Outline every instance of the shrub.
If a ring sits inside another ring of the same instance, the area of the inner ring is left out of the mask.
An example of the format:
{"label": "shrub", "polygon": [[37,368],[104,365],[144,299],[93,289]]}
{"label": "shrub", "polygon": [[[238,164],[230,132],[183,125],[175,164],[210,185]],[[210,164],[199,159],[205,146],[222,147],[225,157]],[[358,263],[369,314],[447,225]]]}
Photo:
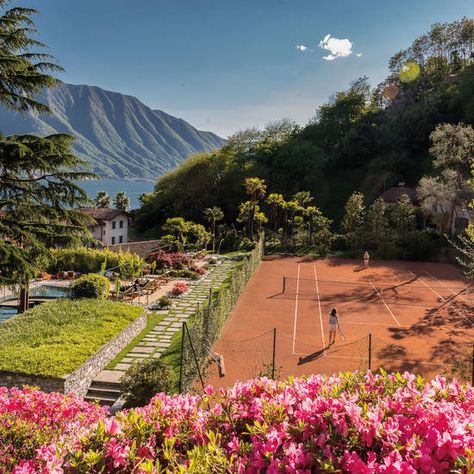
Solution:
{"label": "shrub", "polygon": [[171,292],[174,296],[178,296],[181,295],[187,291],[188,291],[188,287],[187,283],[183,282],[177,282],[174,286]]}
{"label": "shrub", "polygon": [[172,269],[181,270],[186,268],[190,268],[194,264],[194,259],[183,253],[179,252],[165,252],[159,249],[159,251],[151,253],[146,260],[149,264],[155,262],[156,268],[160,270],[167,269]]}
{"label": "shrub", "polygon": [[163,296],[159,299],[158,303],[160,308],[166,308],[171,306],[172,304],[172,299],[167,296]]}
{"label": "shrub", "polygon": [[127,371],[120,381],[120,388],[122,396],[125,398],[127,407],[143,406],[148,403],[153,396],[157,393],[162,392],[168,393],[172,391],[176,383],[174,371],[171,366],[159,359],[151,358],[136,364],[132,365]]}
{"label": "shrub", "polygon": [[74,299],[83,298],[95,298],[102,299],[107,298],[109,294],[110,284],[109,280],[104,276],[96,274],[90,274],[88,275],[84,275],[74,282],[72,289],[72,295]]}
{"label": "shrub", "polygon": [[[294,473],[319,472],[358,473],[469,473],[474,469],[474,387],[436,378],[429,383],[409,373],[376,375],[369,373],[346,373],[329,377],[318,375],[281,382],[264,378],[237,383],[234,387],[215,392],[209,386],[204,396],[170,396],[160,393],[144,408],[119,413],[85,429],[89,420],[77,424],[75,439],[57,440],[51,448],[38,450],[38,469],[20,472],[63,472],[68,473],[103,472],[156,472],[157,465],[169,472],[186,472],[192,474],[214,472],[268,473],[290,472]],[[48,461],[56,470],[46,470]]]}
{"label": "shrub", "polygon": [[187,278],[192,280],[196,280],[200,278],[200,274],[193,270],[185,269],[182,270],[171,270],[169,271],[169,275],[173,277]]}

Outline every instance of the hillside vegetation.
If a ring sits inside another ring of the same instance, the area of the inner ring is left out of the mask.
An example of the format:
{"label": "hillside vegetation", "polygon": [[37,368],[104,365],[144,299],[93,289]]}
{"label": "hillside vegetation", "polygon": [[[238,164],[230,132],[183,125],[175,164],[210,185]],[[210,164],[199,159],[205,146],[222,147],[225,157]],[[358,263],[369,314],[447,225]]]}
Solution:
{"label": "hillside vegetation", "polygon": [[366,78],[356,79],[348,90],[336,93],[327,103],[318,108],[313,120],[302,128],[287,120],[269,124],[264,130],[250,129],[236,133],[220,151],[198,154],[187,160],[175,170],[160,178],[153,193],[147,196],[137,216],[137,226],[142,230],[159,227],[168,217],[180,216],[198,222],[204,222],[203,210],[215,206],[222,207],[226,222],[233,222],[237,216],[239,203],[245,199],[244,179],[253,176],[261,177],[267,183],[267,193],[281,193],[286,197],[301,191],[310,191],[322,212],[338,224],[342,216],[345,202],[354,191],[362,191],[370,202],[387,189],[402,181],[415,188],[422,176],[433,171],[429,136],[440,123],[474,123],[474,20],[463,19],[454,23],[434,25],[429,32],[414,40],[410,47],[395,54],[389,62],[389,74],[385,81],[373,89]]}

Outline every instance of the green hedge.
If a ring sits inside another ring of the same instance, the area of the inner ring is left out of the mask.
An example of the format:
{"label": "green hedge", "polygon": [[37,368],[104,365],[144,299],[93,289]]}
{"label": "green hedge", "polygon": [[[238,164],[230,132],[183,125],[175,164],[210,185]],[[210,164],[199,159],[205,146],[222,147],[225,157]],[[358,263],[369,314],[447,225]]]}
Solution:
{"label": "green hedge", "polygon": [[61,298],[38,306],[5,322],[0,325],[0,370],[5,371],[39,375],[62,376],[77,369],[106,343],[118,334],[143,313],[143,308],[105,300],[88,299],[82,300],[70,300]]}
{"label": "green hedge", "polygon": [[[54,274],[60,271],[75,271],[81,273],[95,273],[100,272],[102,265],[106,261],[106,269],[114,268],[119,266],[119,253],[113,252],[107,249],[93,249],[85,248],[57,249],[53,250],[53,259],[46,269],[47,273]],[[136,255],[129,252],[125,252],[121,254],[126,263],[136,259]]]}
{"label": "green hedge", "polygon": [[[263,256],[264,237],[256,243],[254,250],[243,259],[242,263],[235,267],[230,277],[228,284],[217,291],[207,305],[200,307],[190,319],[189,328],[190,336],[200,369],[205,365],[209,356],[209,350],[219,338],[222,328],[225,322],[260,262]],[[193,356],[188,338],[184,338],[184,344],[182,382],[182,388],[187,390],[199,374]]]}

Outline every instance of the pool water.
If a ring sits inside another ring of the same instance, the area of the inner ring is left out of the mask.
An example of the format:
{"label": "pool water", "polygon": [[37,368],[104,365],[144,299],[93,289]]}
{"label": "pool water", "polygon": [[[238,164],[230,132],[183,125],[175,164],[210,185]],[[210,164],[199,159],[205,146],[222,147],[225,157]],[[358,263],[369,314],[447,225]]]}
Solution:
{"label": "pool water", "polygon": [[32,288],[30,291],[30,296],[35,297],[43,297],[52,298],[69,297],[71,294],[71,290],[66,287],[42,285]]}
{"label": "pool water", "polygon": [[[71,295],[71,289],[66,287],[42,285],[30,289],[30,297],[39,297],[55,299],[55,298],[70,297]],[[9,319],[17,314],[17,309],[9,307],[0,307],[0,323],[8,319]]]}
{"label": "pool water", "polygon": [[15,308],[10,308],[0,307],[0,323],[16,315],[17,313],[17,309]]}

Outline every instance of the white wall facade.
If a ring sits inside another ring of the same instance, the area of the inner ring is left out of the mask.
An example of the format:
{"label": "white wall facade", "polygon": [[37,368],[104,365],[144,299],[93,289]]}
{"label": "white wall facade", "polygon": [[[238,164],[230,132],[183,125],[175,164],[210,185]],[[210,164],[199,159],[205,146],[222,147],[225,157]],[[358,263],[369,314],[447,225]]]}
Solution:
{"label": "white wall facade", "polygon": [[106,245],[113,245],[123,243],[127,243],[128,227],[128,216],[124,215],[119,215],[112,220],[106,221],[104,229],[102,242]]}

